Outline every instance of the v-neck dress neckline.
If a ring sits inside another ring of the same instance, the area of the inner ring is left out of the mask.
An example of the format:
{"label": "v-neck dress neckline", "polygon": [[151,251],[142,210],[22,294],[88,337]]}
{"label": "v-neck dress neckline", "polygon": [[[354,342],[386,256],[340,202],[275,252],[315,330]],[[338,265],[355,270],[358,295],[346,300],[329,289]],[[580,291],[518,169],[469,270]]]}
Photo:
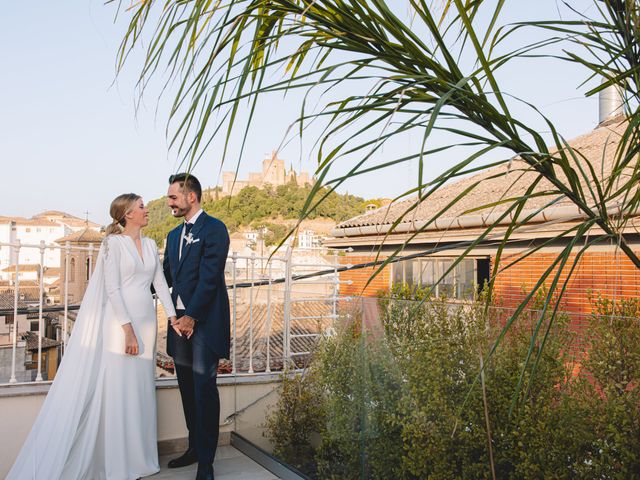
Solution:
{"label": "v-neck dress neckline", "polygon": [[145,265],[144,256],[144,249],[143,236],[140,237],[141,243],[141,251],[139,252],[136,246],[134,239],[128,235],[124,234],[123,235],[131,240],[131,243],[133,247],[134,252],[133,250],[134,256],[143,264],[141,265]]}

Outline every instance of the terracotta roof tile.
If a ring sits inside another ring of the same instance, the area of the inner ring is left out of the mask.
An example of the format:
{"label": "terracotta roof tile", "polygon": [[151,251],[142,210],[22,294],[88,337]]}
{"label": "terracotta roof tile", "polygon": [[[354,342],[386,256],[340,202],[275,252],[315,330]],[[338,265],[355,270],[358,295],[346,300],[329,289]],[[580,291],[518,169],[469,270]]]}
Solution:
{"label": "terracotta roof tile", "polygon": [[35,219],[44,218],[49,219],[53,221],[59,221],[68,225],[73,226],[81,226],[88,225],[92,227],[99,227],[100,225],[90,221],[88,222],[83,219],[73,215],[66,212],[53,210],[50,210],[39,213],[31,218]]}
{"label": "terracotta roof tile", "polygon": [[[37,282],[29,281],[21,281],[19,287],[19,294],[23,297],[26,302],[39,302],[39,285]],[[9,294],[13,299],[14,291],[13,286],[0,285],[0,294]]]}
{"label": "terracotta roof tile", "polygon": [[66,236],[56,240],[56,243],[63,243],[67,242],[76,243],[101,243],[104,238],[104,234],[96,231],[90,228],[85,228],[85,229],[72,233]]}
{"label": "terracotta roof tile", "polygon": [[[24,272],[39,272],[40,270],[40,265],[38,264],[19,264],[19,273]],[[10,265],[4,269],[1,271],[6,272],[15,273],[15,265]]]}
{"label": "terracotta roof tile", "polygon": [[19,217],[14,217],[10,219],[18,226],[26,226],[43,227],[47,228],[52,227],[59,227],[59,225],[55,223],[45,219],[27,219]]}
{"label": "terracotta roof tile", "polygon": [[[432,218],[457,196],[476,182],[481,182],[446,213],[447,218],[461,216],[466,212],[502,199],[522,195],[538,176],[536,172],[526,171],[528,167],[523,160],[516,159],[510,163],[506,163],[442,187],[425,201],[421,202],[415,210],[406,214],[401,223],[428,220]],[[590,160],[600,178],[610,177],[615,152],[620,135],[627,125],[621,121],[607,126],[602,126],[587,134],[576,138],[570,142],[571,147]],[[415,203],[415,196],[352,218],[339,224],[337,228],[392,224]],[[526,204],[526,209],[534,209],[542,207],[550,201],[552,196],[532,197]],[[474,214],[505,211],[510,204],[503,204],[472,213]],[[553,188],[548,181],[544,180],[534,190],[538,192]],[[562,200],[555,204],[559,206],[569,204],[568,200]]]}
{"label": "terracotta roof tile", "polygon": [[[29,331],[21,334],[22,338],[26,341],[26,349],[30,351],[38,351],[38,333]],[[57,340],[53,340],[46,337],[42,337],[42,341],[41,346],[43,350],[61,345],[61,342]]]}
{"label": "terracotta roof tile", "polygon": [[39,226],[46,227],[66,225],[70,227],[80,227],[87,226],[94,228],[98,228],[101,226],[94,222],[84,220],[80,218],[61,211],[50,210],[35,215],[31,218],[27,218],[18,216],[4,216],[0,215],[0,222],[4,223],[9,222],[13,222],[17,225],[26,226]]}
{"label": "terracotta roof tile", "polygon": [[[14,309],[14,292],[0,292],[0,309]],[[27,307],[27,303],[23,300],[18,299],[18,308],[22,308]]]}

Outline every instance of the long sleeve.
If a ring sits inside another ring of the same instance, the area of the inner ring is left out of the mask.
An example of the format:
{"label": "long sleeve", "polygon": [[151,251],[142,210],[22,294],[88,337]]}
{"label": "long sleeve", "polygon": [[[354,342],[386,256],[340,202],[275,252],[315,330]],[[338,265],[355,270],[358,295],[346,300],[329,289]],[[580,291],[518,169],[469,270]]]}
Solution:
{"label": "long sleeve", "polygon": [[154,277],[153,281],[153,285],[157,295],[161,302],[168,317],[176,316],[175,308],[170,294],[163,267],[160,261],[158,252],[154,245],[156,265]]}
{"label": "long sleeve", "polygon": [[127,309],[122,295],[121,288],[122,283],[120,271],[121,263],[121,247],[120,242],[112,238],[106,237],[105,243],[104,277],[106,293],[111,304],[117,316],[118,322],[122,325],[133,322]]}
{"label": "long sleeve", "polygon": [[165,251],[162,265],[166,282],[169,288],[171,288],[173,282],[171,274],[171,270],[170,266],[168,250],[169,250],[169,234],[167,237]]}

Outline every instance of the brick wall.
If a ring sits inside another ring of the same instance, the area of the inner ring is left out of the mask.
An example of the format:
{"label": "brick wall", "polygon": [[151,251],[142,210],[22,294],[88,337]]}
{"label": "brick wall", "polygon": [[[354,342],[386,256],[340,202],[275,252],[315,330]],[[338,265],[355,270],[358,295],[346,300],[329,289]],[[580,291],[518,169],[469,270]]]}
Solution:
{"label": "brick wall", "polygon": [[[365,285],[369,279],[378,267],[353,270],[340,273],[340,280],[345,281],[350,280],[354,283],[350,285],[340,285],[340,294],[347,296],[367,296],[371,297],[376,296],[380,290],[389,290],[391,266],[386,266],[371,282],[365,289]],[[375,255],[351,256],[340,257],[340,264],[354,264],[370,262],[377,260]]]}

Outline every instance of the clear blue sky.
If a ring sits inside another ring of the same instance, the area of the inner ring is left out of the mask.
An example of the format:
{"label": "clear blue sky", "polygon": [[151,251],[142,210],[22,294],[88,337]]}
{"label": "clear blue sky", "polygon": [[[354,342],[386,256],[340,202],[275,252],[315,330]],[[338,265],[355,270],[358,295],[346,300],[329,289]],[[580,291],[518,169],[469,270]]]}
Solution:
{"label": "clear blue sky", "polygon": [[[88,210],[92,219],[101,223],[107,223],[109,201],[119,193],[135,191],[148,200],[162,196],[166,190],[166,178],[176,169],[176,154],[168,151],[165,135],[166,110],[161,106],[157,113],[153,94],[146,97],[146,104],[136,114],[134,89],[140,58],[133,58],[124,72],[115,78],[115,58],[126,20],[126,12],[114,23],[115,7],[91,0],[11,2],[4,5],[0,21],[0,156],[2,181],[0,191],[0,215],[30,216],[45,209],[63,210],[81,216]],[[503,88],[536,104],[557,123],[564,135],[570,138],[592,129],[597,122],[597,99],[582,99],[576,88],[585,75],[575,67],[557,62],[548,65],[547,73],[542,73],[540,62],[522,61],[503,73]],[[240,177],[258,169],[264,154],[276,148],[297,111],[296,98],[267,98],[258,113],[258,128],[254,129],[241,164]],[[352,193],[368,197],[391,197],[410,187],[417,171],[417,166],[353,181],[346,188]],[[556,17],[557,1],[526,2],[511,0],[508,19]],[[214,150],[194,171],[206,186],[218,183],[219,158]],[[314,170],[313,160],[299,157],[298,147],[290,146],[280,156],[299,169]],[[420,139],[410,137],[405,141],[386,148],[382,155],[401,155]],[[446,159],[437,159],[426,175],[434,175],[447,165]],[[590,1],[572,2],[578,6],[588,6]],[[232,170],[235,165],[229,164],[223,169]]]}

